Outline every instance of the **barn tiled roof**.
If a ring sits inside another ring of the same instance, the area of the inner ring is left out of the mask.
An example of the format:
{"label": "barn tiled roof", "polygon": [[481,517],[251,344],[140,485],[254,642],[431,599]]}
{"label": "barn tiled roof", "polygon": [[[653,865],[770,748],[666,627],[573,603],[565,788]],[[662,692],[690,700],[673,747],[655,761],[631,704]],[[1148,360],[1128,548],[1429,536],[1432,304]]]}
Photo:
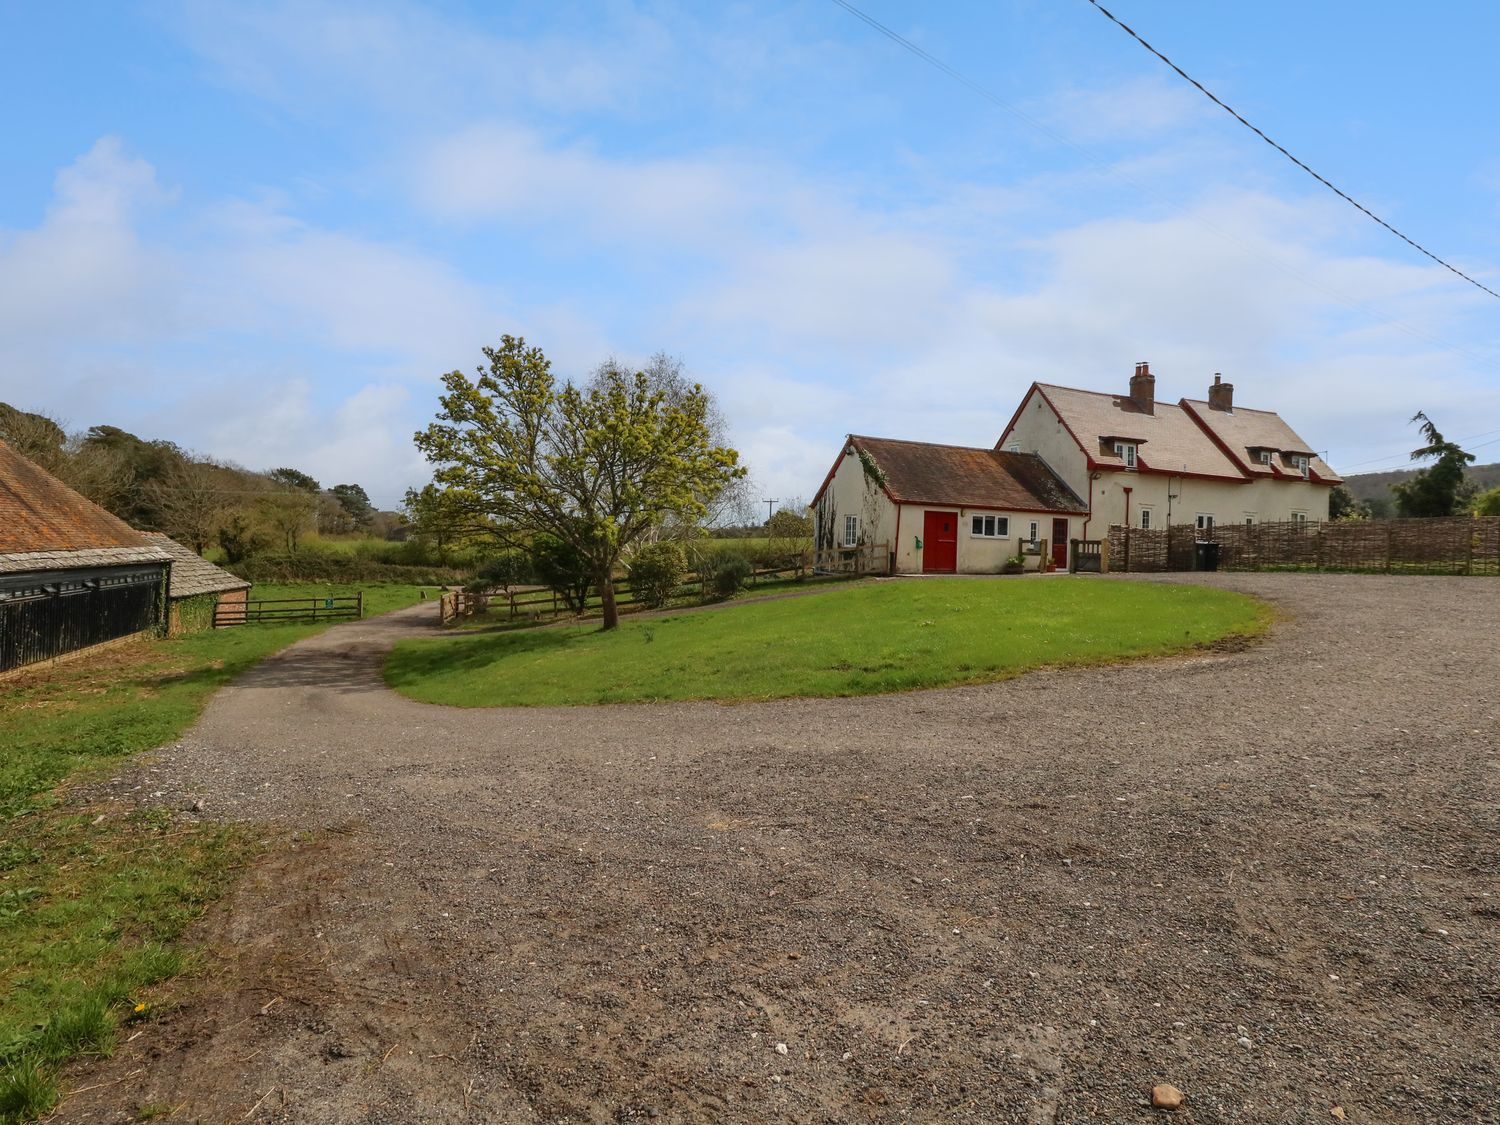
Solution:
{"label": "barn tiled roof", "polygon": [[1053,511],[1061,513],[1085,513],[1086,505],[1060,480],[1040,457],[1034,454],[851,435],[849,441],[867,453],[886,477],[886,488],[896,501],[1030,511]]}
{"label": "barn tiled roof", "polygon": [[[1291,453],[1309,455],[1312,479],[1335,484],[1343,481],[1277,413],[1236,406],[1230,411],[1212,409],[1206,401],[1183,399],[1183,406],[1227,448],[1244,471],[1256,477],[1297,479],[1301,476],[1289,460]],[[1269,465],[1261,463],[1256,452],[1262,449],[1271,450],[1278,454]]]}
{"label": "barn tiled roof", "polygon": [[1082,390],[1046,384],[1036,386],[1095,462],[1108,468],[1125,468],[1124,460],[1114,453],[1112,441],[1119,438],[1138,442],[1138,464],[1142,468],[1240,480],[1245,476],[1184,408],[1176,404],[1156,402],[1153,415],[1138,409],[1128,396]]}
{"label": "barn tiled roof", "polygon": [[40,571],[150,564],[158,564],[170,560],[170,556],[155,544],[136,547],[118,547],[51,551],[13,552],[0,554],[0,574],[20,573]]}
{"label": "barn tiled roof", "polygon": [[41,552],[67,552],[122,548],[150,548],[152,560],[166,557],[160,550],[147,542],[141,534],[0,441],[0,555],[16,555]]}
{"label": "barn tiled roof", "polygon": [[222,592],[249,588],[251,583],[219,567],[200,556],[190,548],[179,543],[162,533],[144,532],[146,538],[167,552],[172,557],[169,598],[176,599],[209,593]]}

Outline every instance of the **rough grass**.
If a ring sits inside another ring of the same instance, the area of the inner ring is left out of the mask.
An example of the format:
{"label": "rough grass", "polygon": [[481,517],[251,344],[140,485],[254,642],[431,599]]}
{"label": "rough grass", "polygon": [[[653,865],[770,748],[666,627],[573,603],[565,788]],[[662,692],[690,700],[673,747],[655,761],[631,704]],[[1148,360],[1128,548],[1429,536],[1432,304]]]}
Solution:
{"label": "rough grass", "polygon": [[[191,725],[214,690],[273,651],[326,625],[294,624],[269,626],[251,625],[117,647],[0,682],[0,938],[0,1121],[25,1120],[45,1112],[56,1099],[55,1071],[68,1058],[111,1051],[118,1020],[133,1017],[142,990],[181,970],[182,955],[170,945],[226,884],[251,845],[246,833],[211,823],[178,822],[169,811],[127,812],[109,805],[64,804],[58,786],[109,769],[131,754],[171,741]],[[409,604],[419,596],[413,587],[365,587],[367,615]],[[300,585],[256,588],[260,597],[316,597],[354,592],[351,588]]]}
{"label": "rough grass", "polygon": [[460,706],[553,705],[684,699],[733,700],[868,694],[1005,679],[1039,667],[1100,663],[1170,653],[1235,635],[1255,635],[1270,623],[1270,609],[1249,597],[1203,587],[1062,578],[1019,578],[1008,580],[912,580],[862,584],[810,596],[623,623],[611,634],[583,627],[542,629],[404,642],[394,650],[384,673],[391,687],[419,701]]}

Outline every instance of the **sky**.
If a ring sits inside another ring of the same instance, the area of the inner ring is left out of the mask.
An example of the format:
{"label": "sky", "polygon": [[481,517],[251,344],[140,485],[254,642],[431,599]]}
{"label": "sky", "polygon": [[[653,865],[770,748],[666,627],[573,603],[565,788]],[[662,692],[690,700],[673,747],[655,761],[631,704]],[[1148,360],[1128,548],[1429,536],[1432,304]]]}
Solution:
{"label": "sky", "polygon": [[[993,105],[826,0],[707,3],[41,3],[0,0],[0,399],[78,427],[107,423],[255,469],[292,464],[329,484],[359,482],[383,508],[430,476],[410,437],[434,417],[443,373],[474,368],[506,332],[543,347],[559,377],[582,380],[605,358],[636,364],[664,350],[716,396],[762,497],[810,499],[847,433],[991,446],[1033,379],[1123,393],[1136,361],[1150,361],[1161,400],[1203,396],[1216,371],[1235,384],[1237,404],[1277,410],[1343,473],[1401,467],[1419,439],[1408,419],[1419,409],[1486,460],[1500,460],[1500,303],[1421,256],[1295,169],[1080,0],[864,1],[860,7],[999,98]],[[1373,210],[1490,287],[1500,289],[1499,6],[1478,0],[1423,6],[1331,0],[1238,4],[1113,0],[1110,9],[1267,132]]]}

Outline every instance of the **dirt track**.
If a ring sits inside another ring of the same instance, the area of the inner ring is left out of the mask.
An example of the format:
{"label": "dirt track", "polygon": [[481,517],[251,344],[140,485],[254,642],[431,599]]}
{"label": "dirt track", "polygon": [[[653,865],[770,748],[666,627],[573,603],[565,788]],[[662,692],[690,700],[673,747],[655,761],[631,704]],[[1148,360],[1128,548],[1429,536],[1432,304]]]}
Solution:
{"label": "dirt track", "polygon": [[388,694],[376,679],[380,652],[396,637],[424,629],[433,607],[337,628],[285,652],[219,694],[195,732],[117,785],[213,815],[325,830],[274,852],[201,930],[215,964],[175,1010],[77,1082],[115,1082],[67,1102],[61,1121],[124,1120],[142,1102],[181,1106],[172,1121],[397,1122],[872,1121],[1123,1122],[1161,1119],[1144,1101],[1153,1082],[1172,1081],[1189,1095],[1177,1122],[1326,1122],[1339,1104],[1351,1122],[1494,1121],[1500,1100],[1496,765],[1500,750],[1500,589],[1486,580],[1230,575],[1214,581],[1271,598],[1292,614],[1267,643],[1247,651],[1102,670],[1039,674],[985,687],[853,700],[492,711],[428,708]]}

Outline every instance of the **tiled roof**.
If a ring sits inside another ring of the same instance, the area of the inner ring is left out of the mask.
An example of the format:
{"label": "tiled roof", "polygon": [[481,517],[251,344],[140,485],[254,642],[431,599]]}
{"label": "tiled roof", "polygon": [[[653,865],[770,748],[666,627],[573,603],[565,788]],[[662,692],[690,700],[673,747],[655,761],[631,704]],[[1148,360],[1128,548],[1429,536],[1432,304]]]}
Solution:
{"label": "tiled roof", "polygon": [[159,563],[169,561],[172,557],[160,547],[148,544],[144,546],[50,551],[0,553],[0,574],[92,567],[120,566]]}
{"label": "tiled roof", "polygon": [[1183,405],[1226,446],[1244,471],[1255,477],[1299,479],[1300,473],[1287,457],[1275,456],[1271,465],[1263,464],[1250,450],[1266,449],[1289,455],[1297,453],[1311,456],[1310,467],[1314,480],[1337,484],[1342,480],[1279,415],[1273,412],[1235,406],[1232,411],[1215,410],[1205,401],[1183,399]]}
{"label": "tiled roof", "polygon": [[250,588],[251,583],[234,575],[203,558],[190,548],[161,533],[143,532],[144,537],[167,552],[172,558],[169,598],[176,599],[202,594]]}
{"label": "tiled roof", "polygon": [[886,478],[886,488],[897,502],[987,507],[999,509],[1084,513],[1087,507],[1051,470],[1039,456],[1032,454],[851,435],[849,440],[872,458]]}
{"label": "tiled roof", "polygon": [[[145,539],[128,525],[78,493],[0,441],[0,557],[45,552],[147,547]],[[156,548],[153,558],[162,557]]]}
{"label": "tiled roof", "polygon": [[1036,386],[1095,462],[1106,467],[1125,469],[1125,462],[1104,439],[1129,439],[1140,443],[1137,451],[1138,465],[1147,469],[1243,480],[1244,475],[1181,405],[1157,402],[1152,415],[1139,410],[1128,397],[1045,384]]}

